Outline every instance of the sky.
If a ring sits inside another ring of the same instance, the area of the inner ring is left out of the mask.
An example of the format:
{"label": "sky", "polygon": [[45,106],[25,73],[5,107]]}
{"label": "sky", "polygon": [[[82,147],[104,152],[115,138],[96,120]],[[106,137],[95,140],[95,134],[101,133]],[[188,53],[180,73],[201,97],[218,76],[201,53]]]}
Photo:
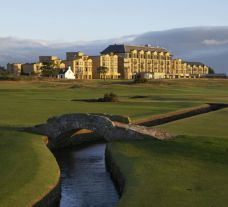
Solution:
{"label": "sky", "polygon": [[228,26],[228,0],[173,0],[169,1],[149,0],[62,0],[0,0],[0,37],[13,37],[57,41],[86,41],[111,38],[144,33],[144,32],[165,30],[174,28],[178,28],[200,26]]}

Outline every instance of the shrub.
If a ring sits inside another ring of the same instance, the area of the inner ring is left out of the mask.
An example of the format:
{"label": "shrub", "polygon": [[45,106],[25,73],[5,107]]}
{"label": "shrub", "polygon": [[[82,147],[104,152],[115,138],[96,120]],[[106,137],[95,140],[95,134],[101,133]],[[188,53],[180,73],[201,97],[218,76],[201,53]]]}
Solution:
{"label": "shrub", "polygon": [[134,81],[134,83],[147,83],[148,81],[148,79],[139,77],[138,79],[137,77]]}
{"label": "shrub", "polygon": [[99,100],[99,101],[104,102],[118,102],[119,100],[118,101],[118,96],[114,93],[110,92],[112,93],[108,93],[104,94],[104,97],[100,99]]}

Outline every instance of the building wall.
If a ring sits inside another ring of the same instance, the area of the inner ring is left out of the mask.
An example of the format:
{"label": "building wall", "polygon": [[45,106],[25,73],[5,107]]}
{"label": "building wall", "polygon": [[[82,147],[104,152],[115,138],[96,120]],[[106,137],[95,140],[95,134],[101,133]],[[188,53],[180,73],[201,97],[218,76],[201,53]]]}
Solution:
{"label": "building wall", "polygon": [[118,56],[113,54],[105,54],[107,55],[96,56],[92,56],[91,58],[93,61],[93,78],[97,79],[101,79],[104,78],[103,75],[98,73],[97,70],[99,67],[107,67],[108,69],[108,71],[106,75],[105,75],[107,79],[119,79],[121,74],[119,73],[118,68]]}
{"label": "building wall", "polygon": [[101,65],[100,59],[101,61],[100,56],[92,56],[89,58],[91,58],[93,62],[92,67],[93,79],[99,79],[100,77],[100,76],[97,72],[98,67],[102,66]]}
{"label": "building wall", "polygon": [[88,58],[90,57],[83,54],[85,53],[79,52],[68,52],[67,55],[67,60],[62,62],[64,63],[66,68],[67,68],[70,66],[75,75],[76,79],[92,79],[93,77],[92,65],[93,63],[92,59]]}
{"label": "building wall", "polygon": [[[103,67],[107,67],[108,69],[108,71],[106,75],[106,78],[111,79],[119,79],[120,75],[119,71],[118,70],[118,56],[113,54],[107,54],[105,55],[101,55],[100,58],[100,66]],[[101,78],[103,78],[102,75],[100,75],[100,77]]]}
{"label": "building wall", "polygon": [[134,50],[130,51],[132,52],[122,54],[118,54],[119,58],[118,65],[118,70],[121,74],[121,77],[125,79],[131,79],[138,73],[144,72],[159,73],[168,73],[171,69],[171,54],[167,52],[168,53],[160,52],[153,52],[141,50],[140,51]]}
{"label": "building wall", "polygon": [[39,75],[41,74],[41,70],[42,64],[40,63],[25,63],[27,64],[23,64],[22,67],[23,74],[30,75]]}
{"label": "building wall", "polygon": [[171,53],[167,50],[163,48],[159,48],[148,46],[150,45],[141,46],[117,45],[111,45],[103,51],[102,54],[105,55],[112,52],[118,55],[118,69],[121,74],[121,78],[126,79],[132,79],[136,74],[143,73],[149,73],[153,74],[154,78],[158,77],[163,78],[183,78],[200,77],[204,74],[208,74],[208,67],[203,64],[199,63],[194,64],[190,63],[184,62],[180,59],[172,59]]}
{"label": "building wall", "polygon": [[59,58],[55,56],[39,56],[39,62],[42,62],[40,63],[45,62],[50,62],[56,60],[60,59]]}
{"label": "building wall", "polygon": [[16,76],[22,75],[21,74],[22,68],[22,64],[20,63],[15,63],[11,64],[7,64],[7,71],[12,74]]}
{"label": "building wall", "polygon": [[64,63],[63,64],[62,60],[55,56],[39,56],[39,63],[50,63],[54,65],[54,68],[61,69],[65,69],[66,67]]}
{"label": "building wall", "polygon": [[168,75],[167,73],[167,78],[185,78],[190,77],[191,72],[191,68],[188,68],[188,71],[187,68],[187,64],[185,63],[180,59],[175,59],[173,60],[172,61],[172,69],[170,73]]}

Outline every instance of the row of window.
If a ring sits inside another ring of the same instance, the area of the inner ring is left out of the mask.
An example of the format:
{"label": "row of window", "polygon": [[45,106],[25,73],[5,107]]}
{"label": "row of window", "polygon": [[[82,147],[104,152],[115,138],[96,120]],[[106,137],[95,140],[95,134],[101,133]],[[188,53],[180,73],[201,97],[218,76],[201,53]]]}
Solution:
{"label": "row of window", "polygon": [[132,53],[134,54],[130,54],[125,57],[129,58],[133,58],[148,59],[170,59],[170,56],[165,56],[161,54],[157,55],[153,55],[143,54],[136,54]]}

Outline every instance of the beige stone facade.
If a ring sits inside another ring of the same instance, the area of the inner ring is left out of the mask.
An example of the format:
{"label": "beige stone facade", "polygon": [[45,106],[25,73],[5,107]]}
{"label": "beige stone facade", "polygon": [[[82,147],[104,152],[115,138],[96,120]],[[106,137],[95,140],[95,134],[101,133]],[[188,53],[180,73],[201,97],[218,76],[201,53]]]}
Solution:
{"label": "beige stone facade", "polygon": [[96,56],[92,56],[91,58],[93,61],[93,78],[98,79],[103,79],[104,77],[103,78],[104,75],[97,72],[98,67],[104,67],[108,68],[108,72],[105,74],[105,78],[107,79],[119,79],[121,75],[118,71],[118,56],[113,54],[105,54],[107,55]]}
{"label": "beige stone facade", "polygon": [[161,48],[157,48],[148,46],[140,46],[120,45],[110,45],[109,47],[104,50],[101,54],[103,55],[113,53],[118,56],[119,59],[118,64],[118,69],[121,74],[122,78],[126,79],[130,79],[134,78],[135,75],[139,73],[146,72],[163,74],[167,74],[171,69],[171,56],[170,52],[165,49]]}
{"label": "beige stone facade", "polygon": [[92,59],[87,56],[82,52],[67,52],[66,57],[67,55],[66,60],[63,61],[63,64],[64,62],[66,68],[70,67],[73,72],[74,72],[76,79],[92,79],[92,63],[93,63]]}
{"label": "beige stone facade", "polygon": [[168,78],[198,78],[203,76],[209,73],[209,67],[199,62],[185,62],[181,59],[174,59],[172,62],[172,73],[168,74],[167,77]]}
{"label": "beige stone facade", "polygon": [[143,46],[121,45],[111,45],[101,52],[102,55],[114,54],[118,56],[118,71],[120,72],[123,79],[130,79],[134,78],[136,74],[143,73],[151,73],[155,79],[170,78],[183,78],[200,77],[205,74],[208,74],[209,68],[205,65],[201,63],[188,62],[184,62],[180,59],[172,59],[172,55],[167,49],[158,47],[152,47],[148,45]]}

